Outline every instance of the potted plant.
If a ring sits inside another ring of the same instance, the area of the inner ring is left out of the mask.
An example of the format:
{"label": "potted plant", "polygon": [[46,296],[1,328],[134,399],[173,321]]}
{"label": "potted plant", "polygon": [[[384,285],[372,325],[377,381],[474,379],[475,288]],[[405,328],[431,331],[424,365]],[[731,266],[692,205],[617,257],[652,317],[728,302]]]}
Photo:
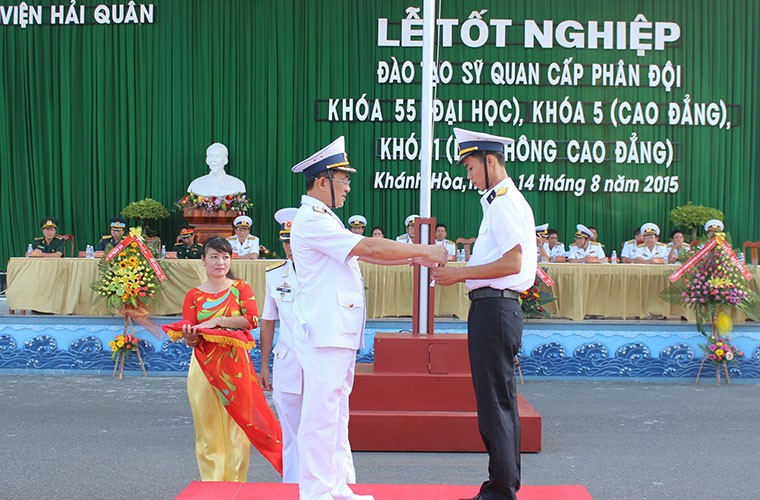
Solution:
{"label": "potted plant", "polygon": [[142,200],[129,203],[121,212],[122,217],[136,220],[137,224],[141,226],[146,237],[146,243],[154,255],[158,255],[161,245],[161,241],[156,232],[149,225],[150,221],[168,218],[170,214],[163,204],[151,198],[146,198]]}
{"label": "potted plant", "polygon": [[670,216],[673,223],[679,226],[691,228],[692,237],[691,241],[697,240],[697,229],[705,224],[708,220],[715,219],[723,220],[724,216],[723,212],[717,209],[707,207],[699,205],[694,205],[691,201],[686,205],[678,207],[671,210]]}

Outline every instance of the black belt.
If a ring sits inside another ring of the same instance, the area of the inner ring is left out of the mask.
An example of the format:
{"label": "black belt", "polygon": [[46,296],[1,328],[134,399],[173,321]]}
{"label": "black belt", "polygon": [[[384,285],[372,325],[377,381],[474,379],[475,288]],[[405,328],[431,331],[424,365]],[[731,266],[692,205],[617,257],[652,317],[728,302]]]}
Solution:
{"label": "black belt", "polygon": [[516,291],[507,289],[503,290],[500,290],[489,287],[483,287],[468,292],[468,296],[470,300],[475,300],[485,298],[499,298],[518,299],[519,295]]}

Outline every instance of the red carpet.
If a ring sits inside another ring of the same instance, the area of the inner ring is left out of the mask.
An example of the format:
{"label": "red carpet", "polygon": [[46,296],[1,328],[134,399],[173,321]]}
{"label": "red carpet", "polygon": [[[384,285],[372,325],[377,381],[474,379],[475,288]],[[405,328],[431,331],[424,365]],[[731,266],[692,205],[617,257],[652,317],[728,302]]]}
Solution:
{"label": "red carpet", "polygon": [[[176,499],[180,500],[298,500],[298,487],[294,484],[268,483],[238,483],[193,481]],[[398,485],[372,484],[370,485],[352,485],[352,490],[358,494],[371,494],[378,500],[457,500],[476,496],[479,486],[447,485]],[[582,485],[560,485],[558,486],[523,486],[518,494],[518,500],[592,500],[591,496]]]}

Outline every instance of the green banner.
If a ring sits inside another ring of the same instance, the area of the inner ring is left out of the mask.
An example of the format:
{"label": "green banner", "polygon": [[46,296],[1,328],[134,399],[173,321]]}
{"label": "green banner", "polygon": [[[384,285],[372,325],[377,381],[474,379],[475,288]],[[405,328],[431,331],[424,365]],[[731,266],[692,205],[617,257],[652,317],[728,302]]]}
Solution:
{"label": "green banner", "polygon": [[[345,135],[349,158],[357,170],[342,217],[360,213],[391,238],[402,233],[405,216],[418,212],[419,184],[422,4],[396,1],[350,1],[156,0],[152,2],[2,2],[0,4],[0,223],[6,236],[0,241],[0,260],[22,255],[32,238],[41,235],[39,220],[51,214],[60,220],[59,233],[74,233],[79,250],[108,232],[108,221],[130,202],[151,196],[169,207],[184,195],[191,180],[208,173],[205,157],[207,146],[219,141],[229,148],[228,173],[245,181],[255,233],[265,246],[278,247],[274,211],[299,204],[304,181],[289,168],[340,135]],[[533,206],[537,223],[548,222],[568,245],[578,222],[597,227],[608,254],[645,222],[658,223],[664,241],[673,227],[668,212],[688,201],[721,209],[735,245],[760,238],[757,232],[760,51],[760,3],[753,0],[632,2],[628,1],[484,0],[478,2],[438,1],[432,211],[453,238],[475,236],[481,215],[479,196],[456,161],[451,128],[458,127],[513,137],[516,143],[507,152],[507,170]],[[164,242],[173,243],[183,217],[178,211],[157,227]]]}

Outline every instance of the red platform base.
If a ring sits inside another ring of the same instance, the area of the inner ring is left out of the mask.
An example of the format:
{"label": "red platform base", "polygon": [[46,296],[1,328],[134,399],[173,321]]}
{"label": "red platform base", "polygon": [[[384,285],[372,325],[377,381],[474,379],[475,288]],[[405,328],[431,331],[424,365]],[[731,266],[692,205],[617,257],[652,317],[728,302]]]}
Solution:
{"label": "red platform base", "polygon": [[[180,500],[298,500],[298,486],[294,484],[270,483],[247,483],[203,482],[197,481],[192,483],[175,498]],[[376,500],[456,500],[475,497],[480,486],[444,485],[393,485],[373,484],[371,485],[352,485],[352,490],[358,494],[372,494]],[[560,485],[558,486],[523,486],[516,497],[520,500],[592,500],[591,494],[581,485]]]}
{"label": "red platform base", "polygon": [[[375,364],[358,364],[350,404],[351,412],[349,433],[352,449],[359,451],[485,451],[478,429],[476,407],[470,373],[466,335],[456,334],[421,335],[380,333],[375,337]],[[521,425],[521,452],[541,452],[542,420],[540,414],[518,393],[518,407]]]}

